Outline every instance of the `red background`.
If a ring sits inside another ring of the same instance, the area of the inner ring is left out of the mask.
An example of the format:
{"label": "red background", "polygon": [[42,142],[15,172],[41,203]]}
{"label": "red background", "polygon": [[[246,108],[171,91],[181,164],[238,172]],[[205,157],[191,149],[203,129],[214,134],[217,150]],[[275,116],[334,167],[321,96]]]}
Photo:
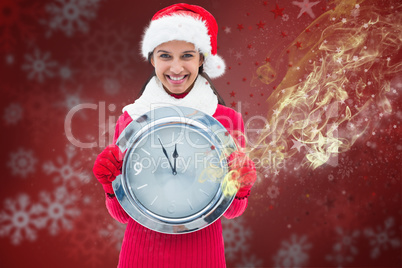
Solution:
{"label": "red background", "polygon": [[[110,141],[115,122],[125,105],[133,102],[152,69],[140,56],[139,42],[144,29],[153,14],[174,1],[150,1],[139,4],[127,0],[105,1],[53,1],[1,0],[0,7],[1,156],[2,183],[0,201],[0,267],[116,267],[124,227],[110,217],[105,208],[103,190],[92,174],[92,165],[97,155]],[[223,220],[227,265],[233,267],[401,267],[401,261],[401,118],[402,73],[396,72],[391,79],[390,101],[393,111],[370,118],[377,123],[357,140],[349,150],[339,155],[337,165],[323,165],[314,170],[306,168],[294,171],[292,158],[288,159],[286,167],[276,175],[263,169],[259,170],[259,178],[253,189],[246,212],[240,218],[231,221]],[[259,116],[263,118],[273,109],[267,101],[288,71],[292,77],[292,51],[306,52],[303,42],[297,46],[300,34],[320,35],[326,26],[314,22],[319,16],[334,9],[339,4],[321,0],[311,7],[312,14],[305,13],[298,17],[301,8],[290,1],[250,1],[192,1],[208,10],[216,17],[219,26],[218,53],[225,59],[228,69],[224,76],[215,80],[215,85],[227,104],[243,114],[245,122]],[[387,14],[401,12],[398,1],[372,1],[359,3],[363,10],[378,9]],[[256,81],[257,69],[268,62],[276,67],[276,75],[268,85]],[[68,137],[69,129],[75,139],[85,143],[96,142],[97,146],[85,148],[72,144]],[[79,104],[91,105],[73,115],[70,128],[64,128],[69,114]],[[400,62],[400,49],[384,55],[394,62]],[[289,50],[283,58],[278,52]],[[294,72],[294,77],[308,75]]]}

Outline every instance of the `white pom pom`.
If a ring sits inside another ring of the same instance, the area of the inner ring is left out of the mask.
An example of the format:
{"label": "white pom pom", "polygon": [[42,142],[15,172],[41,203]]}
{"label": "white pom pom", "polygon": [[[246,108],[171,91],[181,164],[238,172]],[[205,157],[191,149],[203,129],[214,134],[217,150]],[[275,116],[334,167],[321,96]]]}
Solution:
{"label": "white pom pom", "polygon": [[206,57],[206,58],[203,65],[204,71],[210,78],[216,78],[221,76],[224,74],[226,65],[225,64],[224,60],[219,56],[217,55],[210,55]]}

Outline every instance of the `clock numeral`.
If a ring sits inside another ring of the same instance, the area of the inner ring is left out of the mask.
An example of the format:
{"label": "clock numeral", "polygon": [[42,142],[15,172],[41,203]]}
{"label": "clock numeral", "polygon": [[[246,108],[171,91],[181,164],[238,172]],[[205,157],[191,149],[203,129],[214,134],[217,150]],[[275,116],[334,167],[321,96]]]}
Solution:
{"label": "clock numeral", "polygon": [[175,213],[176,208],[175,201],[171,201],[170,205],[167,207],[167,210],[169,214],[171,214]]}
{"label": "clock numeral", "polygon": [[142,169],[142,164],[140,162],[136,162],[133,167],[135,172],[136,172],[135,175],[139,175],[137,174],[141,173]]}

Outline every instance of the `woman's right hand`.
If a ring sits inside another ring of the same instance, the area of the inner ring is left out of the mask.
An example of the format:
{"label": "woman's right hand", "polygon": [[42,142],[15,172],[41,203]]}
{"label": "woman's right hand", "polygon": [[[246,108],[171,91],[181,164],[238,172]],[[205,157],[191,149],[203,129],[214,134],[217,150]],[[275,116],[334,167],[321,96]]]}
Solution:
{"label": "woman's right hand", "polygon": [[104,149],[98,156],[94,164],[93,171],[95,176],[102,185],[106,193],[112,194],[114,193],[112,183],[121,172],[122,165],[123,161],[123,154],[118,146],[114,144],[111,144]]}

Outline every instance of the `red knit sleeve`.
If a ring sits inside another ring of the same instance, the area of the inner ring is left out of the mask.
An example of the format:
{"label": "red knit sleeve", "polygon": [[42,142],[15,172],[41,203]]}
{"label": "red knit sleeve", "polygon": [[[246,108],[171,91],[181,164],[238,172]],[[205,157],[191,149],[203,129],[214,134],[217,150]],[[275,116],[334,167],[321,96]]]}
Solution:
{"label": "red knit sleeve", "polygon": [[235,140],[236,141],[238,146],[242,148],[246,147],[245,146],[244,127],[244,123],[241,114],[228,107],[222,106],[223,105],[218,105],[218,107],[216,111],[213,116],[216,119],[224,126]]}
{"label": "red knit sleeve", "polygon": [[[238,146],[243,148],[245,147],[244,128],[244,123],[241,114],[237,112],[230,108],[223,106],[219,105],[213,117],[217,119],[228,131],[232,136],[238,143]],[[224,214],[225,217],[229,219],[234,218],[240,216],[244,212],[246,208],[248,203],[248,199],[247,197],[240,199],[236,197],[233,201],[231,205],[228,209]]]}
{"label": "red knit sleeve", "polygon": [[109,213],[114,219],[122,223],[128,223],[128,221],[130,218],[130,217],[124,210],[121,206],[116,197],[111,198],[106,195],[106,206]]}
{"label": "red knit sleeve", "polygon": [[113,141],[113,143],[116,143],[117,140],[123,130],[133,121],[130,115],[126,112],[124,112],[119,118],[116,124],[114,136]]}
{"label": "red knit sleeve", "polygon": [[[130,217],[124,210],[119,203],[116,197],[111,198],[106,195],[106,206],[108,210],[109,213],[113,218],[122,223],[127,223]],[[117,143],[116,142],[121,133],[130,122],[132,122],[132,118],[129,116],[127,112],[124,112],[119,118],[116,124],[115,132],[113,140],[113,143]]]}
{"label": "red knit sleeve", "polygon": [[247,197],[240,199],[239,199],[236,197],[233,201],[231,205],[228,209],[224,214],[223,216],[226,218],[231,219],[239,216],[242,215],[246,208],[248,204],[248,199]]}

